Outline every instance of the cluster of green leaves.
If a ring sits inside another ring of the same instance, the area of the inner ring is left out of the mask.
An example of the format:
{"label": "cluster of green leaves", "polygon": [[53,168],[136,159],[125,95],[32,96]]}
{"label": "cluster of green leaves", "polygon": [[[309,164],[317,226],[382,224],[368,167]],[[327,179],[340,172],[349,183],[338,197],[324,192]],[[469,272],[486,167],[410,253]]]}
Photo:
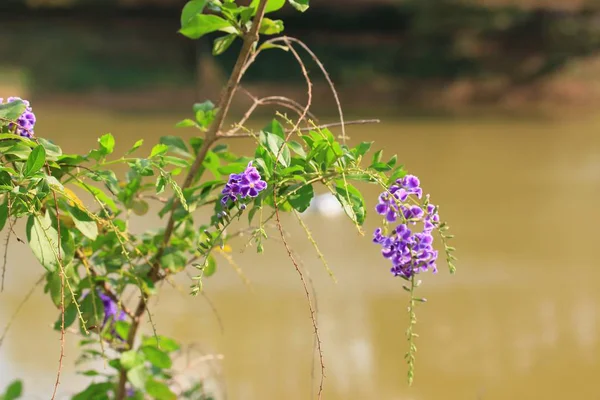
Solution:
{"label": "cluster of green leaves", "polygon": [[[123,340],[128,336],[129,322],[104,323],[104,305],[97,294],[110,287],[117,300],[128,287],[135,287],[148,297],[156,292],[155,281],[148,275],[153,265],[158,264],[163,274],[175,274],[194,263],[201,271],[193,290],[194,294],[200,290],[202,279],[215,273],[218,264],[212,250],[224,247],[235,234],[226,233],[225,228],[236,218],[246,215],[259,252],[263,250],[261,240],[267,237],[265,224],[275,215],[259,213],[266,206],[284,211],[306,212],[315,194],[314,184],[322,184],[337,198],[352,221],[359,227],[364,222],[366,211],[363,197],[352,181],[378,182],[389,179],[383,174],[394,168],[392,176],[401,176],[404,172],[401,167],[395,167],[395,158],[385,163],[381,162],[381,152],[376,154],[369,167],[364,169],[359,165],[372,144],[364,142],[352,148],[341,144],[329,130],[316,127],[305,134],[298,132],[292,140],[286,140],[287,133],[279,120],[274,120],[255,136],[257,147],[253,158],[236,156],[223,144],[217,144],[209,150],[191,186],[181,189],[176,181],[178,175],[189,169],[204,140],[196,136],[187,142],[177,136],[165,136],[143,157],[133,157],[142,150],[143,141],[138,141],[120,157],[114,157],[116,143],[111,133],[100,137],[96,148],[83,155],[64,154],[59,146],[45,139],[27,139],[8,133],[0,137],[0,229],[15,219],[25,218],[27,240],[35,256],[46,271],[46,291],[56,306],[65,305],[65,329],[77,321],[83,337],[80,363],[107,356],[96,348],[99,339],[121,355],[109,362],[116,370],[125,369],[130,383],[139,391],[158,399],[171,399],[166,383],[170,366],[168,351],[160,347],[151,349],[147,340],[137,349],[128,349]],[[246,202],[223,206],[220,201],[220,191],[231,173],[242,173],[249,161],[253,162],[269,185],[259,196]],[[150,209],[149,200],[157,200],[163,204],[157,215],[163,217],[172,212],[175,225],[172,240],[164,246],[162,229],[134,235],[128,228],[131,215],[144,216]],[[203,131],[213,121],[215,110],[211,102],[194,105],[195,118],[177,124]],[[93,384],[75,398],[114,389],[114,375],[106,381]],[[212,208],[214,216],[203,224],[195,220],[194,211],[205,206]],[[61,272],[65,275],[65,298],[61,297]],[[60,316],[54,329],[63,329]],[[161,199],[168,187],[173,195]],[[91,201],[92,207],[82,200],[84,194]],[[97,376],[93,372],[85,371],[87,376]]]}
{"label": "cluster of green leaves", "polygon": [[[100,136],[97,147],[84,154],[65,154],[57,144],[41,138],[29,139],[14,134],[14,121],[25,110],[22,101],[0,106],[0,230],[7,228],[12,234],[15,220],[26,220],[26,237],[33,254],[45,269],[45,290],[55,305],[65,310],[55,323],[55,330],[63,330],[77,323],[82,336],[79,364],[104,358],[113,369],[110,374],[87,369],[81,373],[95,379],[85,390],[74,396],[75,400],[93,398],[106,399],[117,393],[120,376],[125,376],[134,399],[150,398],[161,400],[180,398],[208,400],[200,383],[192,388],[175,391],[172,385],[174,356],[179,350],[179,343],[157,335],[144,338],[138,346],[131,344],[137,326],[131,312],[122,320],[115,321],[105,309],[107,301],[114,303],[126,314],[122,298],[127,290],[139,291],[142,298],[147,299],[158,292],[156,282],[194,266],[200,271],[193,279],[192,294],[200,293],[203,280],[217,272],[217,252],[224,253],[238,233],[249,231],[258,253],[264,252],[263,240],[268,238],[269,222],[281,211],[306,212],[320,185],[337,199],[346,214],[360,232],[367,215],[364,198],[356,185],[360,183],[376,184],[384,190],[407,173],[394,156],[385,162],[380,151],[367,158],[372,142],[363,142],[351,147],[324,128],[298,129],[283,114],[253,135],[257,147],[252,158],[231,153],[227,145],[200,137],[210,127],[217,114],[214,103],[207,101],[193,106],[193,118],[183,120],[176,126],[193,128],[199,134],[186,141],[179,136],[165,136],[141,157],[143,140],[139,140],[116,157],[116,140],[110,133]],[[260,1],[254,0],[246,7],[229,0],[192,0],[186,4],[181,17],[181,33],[194,39],[218,30],[227,34],[215,40],[215,55],[225,51],[237,37],[244,37],[249,31]],[[251,161],[268,185],[257,197],[221,204],[221,191],[231,174],[243,172]],[[157,215],[168,220],[167,228],[135,233],[130,230],[130,219],[146,215],[152,208],[151,202],[157,202]],[[280,33],[284,27],[282,21],[263,18],[259,32],[266,35]],[[443,224],[440,229],[451,268],[454,257],[445,241],[451,237]],[[266,13],[277,11],[285,4],[285,0],[268,0]],[[247,217],[247,226],[238,232],[231,232],[232,223],[241,221],[242,216]],[[308,7],[308,0],[287,0],[302,12]],[[196,211],[203,208],[210,209],[212,218],[202,218]],[[15,398],[17,391],[12,385],[4,398]],[[188,176],[183,187],[177,183],[181,174]]]}
{"label": "cluster of green leaves", "polygon": [[[115,377],[118,372],[122,370],[126,371],[128,381],[130,385],[128,398],[141,400],[145,398],[144,393],[154,399],[165,400],[173,400],[178,397],[168,386],[173,377],[172,368],[173,364],[172,357],[177,354],[180,347],[175,340],[162,336],[155,337],[144,337],[138,349],[126,350],[121,352],[118,358],[111,359],[108,364],[115,371],[115,375],[108,374],[108,379],[103,382],[93,383],[73,398],[73,400],[84,400],[94,398],[105,398],[106,394],[115,391]],[[129,328],[129,323],[120,320],[115,327],[116,335],[126,338]],[[94,369],[81,372],[84,376],[95,377],[103,375]],[[92,350],[86,350],[87,354]]]}
{"label": "cluster of green leaves", "polygon": [[[203,36],[218,31],[226,34],[216,38],[213,44],[213,55],[219,55],[226,51],[237,38],[242,38],[252,28],[252,18],[256,15],[260,0],[252,0],[250,4],[246,6],[239,5],[233,0],[191,0],[184,6],[181,18],[181,26],[180,33],[192,39],[197,39]],[[261,22],[259,33],[265,35],[274,35],[283,32],[284,26],[283,21],[264,17]],[[286,0],[269,0],[266,5],[265,13],[271,13],[279,10],[285,5]],[[306,11],[309,6],[309,0],[287,0],[290,5],[302,12]]]}

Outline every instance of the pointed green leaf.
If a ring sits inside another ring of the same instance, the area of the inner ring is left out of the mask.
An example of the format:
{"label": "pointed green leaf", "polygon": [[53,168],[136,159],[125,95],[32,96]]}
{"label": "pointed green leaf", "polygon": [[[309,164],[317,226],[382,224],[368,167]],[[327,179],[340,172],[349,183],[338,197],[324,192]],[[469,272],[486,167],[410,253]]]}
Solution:
{"label": "pointed green leaf", "polygon": [[128,155],[132,153],[136,150],[143,145],[143,139],[139,139],[141,140],[136,141],[134,145],[131,148],[131,149],[126,152],[126,155]]}
{"label": "pointed green leaf", "polygon": [[29,177],[40,170],[44,166],[46,159],[46,153],[44,147],[40,145],[36,146],[29,155],[25,166],[24,175],[27,177]]}
{"label": "pointed green leaf", "polygon": [[[180,347],[178,343],[175,340],[159,335],[157,336],[151,336],[144,338],[142,342],[142,346],[153,346],[157,347],[162,350],[168,352],[172,352],[178,350]],[[158,343],[156,342],[158,338]]]}
{"label": "pointed green leaf", "polygon": [[152,149],[150,154],[150,158],[160,155],[164,154],[169,150],[169,146],[164,144],[156,144]]}
{"label": "pointed green leaf", "polygon": [[2,400],[14,400],[20,398],[22,395],[23,385],[21,381],[19,380],[15,380],[8,386],[2,398]]}
{"label": "pointed green leaf", "polygon": [[146,382],[146,390],[147,394],[154,398],[156,400],[174,400],[177,398],[176,394],[172,392],[166,384],[151,379]]}
{"label": "pointed green leaf", "polygon": [[145,360],[144,354],[141,353],[136,350],[130,350],[122,353],[120,358],[120,362],[123,368],[129,370],[143,364]]}
{"label": "pointed green leaf", "polygon": [[[0,118],[12,121],[16,121],[22,113],[26,110],[26,106],[24,102],[20,100],[16,100],[9,103],[0,104]],[[6,120],[1,122],[6,123]]]}
{"label": "pointed green leaf", "polygon": [[212,54],[215,56],[219,55],[225,52],[231,45],[235,40],[237,36],[237,34],[230,34],[215,39],[213,45]]}
{"label": "pointed green leaf", "polygon": [[274,20],[267,18],[263,18],[260,28],[259,33],[267,35],[272,35],[281,33],[284,29],[284,25],[282,20]]}
{"label": "pointed green leaf", "polygon": [[208,257],[206,266],[204,267],[203,272],[203,276],[205,277],[209,277],[213,275],[216,271],[216,267],[217,267],[216,261],[212,255]]}
{"label": "pointed green leaf", "polygon": [[197,39],[209,33],[223,29],[231,26],[231,24],[226,20],[216,15],[196,14],[180,29],[180,33],[192,39]]}
{"label": "pointed green leaf", "polygon": [[139,365],[127,371],[127,376],[128,380],[132,385],[135,388],[139,390],[145,390],[145,385],[149,377],[149,374],[144,365]]}
{"label": "pointed green leaf", "polygon": [[190,20],[197,14],[201,14],[203,10],[208,2],[208,0],[192,0],[187,2],[182,11],[181,18],[181,26],[182,28],[187,25]]}
{"label": "pointed green leaf", "polygon": [[39,262],[50,272],[57,270],[58,264],[57,256],[58,254],[58,235],[57,231],[51,224],[50,217],[47,212],[44,216],[39,216],[30,215],[27,221],[26,228],[26,232],[29,245]]}
{"label": "pointed green leaf", "polygon": [[291,5],[299,11],[302,12],[306,11],[309,7],[309,0],[288,0]]}
{"label": "pointed green leaf", "polygon": [[[288,200],[291,205],[295,209],[299,212],[304,212],[309,207],[312,200],[314,196],[314,191],[312,185],[303,185],[291,195],[289,196]],[[294,191],[299,185],[295,185],[289,188]]]}
{"label": "pointed green leaf", "polygon": [[[285,2],[285,0],[268,0],[267,4],[265,8],[265,13],[268,13],[276,11],[280,9],[284,6]],[[254,0],[250,3],[249,7],[253,9],[253,13],[252,15],[256,14],[256,13],[260,0]]]}
{"label": "pointed green leaf", "polygon": [[6,200],[1,204],[0,205],[0,232],[3,229],[8,218],[8,211],[9,213],[8,206],[8,199],[4,199]]}
{"label": "pointed green leaf", "polygon": [[144,346],[140,349],[145,356],[148,361],[155,366],[162,369],[168,369],[172,366],[172,362],[168,354],[164,352],[153,346]]}
{"label": "pointed green leaf", "polygon": [[70,214],[74,222],[75,226],[83,235],[92,240],[96,239],[98,235],[98,227],[96,221],[85,212],[76,207],[69,207]]}
{"label": "pointed green leaf", "polygon": [[115,140],[112,134],[108,133],[100,137],[98,140],[100,146],[100,150],[103,155],[107,155],[111,154],[114,150],[115,142]]}
{"label": "pointed green leaf", "polygon": [[363,225],[366,215],[366,210],[363,195],[355,187],[350,184],[346,184],[341,180],[336,181],[335,193],[334,193],[346,213],[351,219],[354,222],[359,225]]}

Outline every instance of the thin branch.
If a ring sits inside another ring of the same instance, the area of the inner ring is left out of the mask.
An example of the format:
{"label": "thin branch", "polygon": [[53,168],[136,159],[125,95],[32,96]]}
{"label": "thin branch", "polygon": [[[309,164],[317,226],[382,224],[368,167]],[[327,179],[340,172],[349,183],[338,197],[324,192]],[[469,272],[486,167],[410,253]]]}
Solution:
{"label": "thin branch", "polygon": [[[228,138],[237,136],[240,129],[252,115],[259,106],[266,105],[279,105],[289,109],[295,112],[301,117],[303,114],[303,106],[295,100],[282,96],[268,96],[260,99],[254,96],[248,91],[244,89],[245,93],[253,100],[253,104],[249,108],[244,115],[232,129],[224,133],[219,133],[218,136],[221,137]],[[316,120],[316,117],[308,110],[308,115],[311,119]],[[242,137],[249,137],[249,134],[242,134]]]}
{"label": "thin branch", "polygon": [[[305,132],[312,130],[318,129],[322,129],[335,127],[339,127],[342,125],[339,121],[334,123],[331,123],[314,126],[313,127],[299,128],[298,131]],[[378,119],[364,119],[360,120],[353,120],[344,122],[345,126],[351,125],[374,124],[382,122]],[[253,137],[252,133],[237,133],[233,135],[223,135],[220,137],[229,138],[244,138]],[[289,133],[293,129],[286,129],[285,132]]]}
{"label": "thin branch", "polygon": [[320,60],[312,50],[303,42],[298,39],[291,37],[285,37],[285,40],[294,42],[300,45],[311,57],[319,67],[329,85],[335,100],[337,106],[340,119],[340,125],[342,129],[342,141],[345,145],[346,139],[345,127],[344,120],[343,111],[341,105],[338,94],[332,81],[326,69]]}
{"label": "thin branch", "polygon": [[313,306],[308,288],[307,282],[298,264],[286,239],[280,219],[279,210],[276,206],[275,211],[276,223],[285,248],[291,261],[295,268],[301,280],[309,308],[311,320],[313,325],[314,333],[318,351],[321,371],[320,381],[318,393],[318,399],[321,399],[325,374],[325,369],[324,360],[318,326],[315,309]]}
{"label": "thin branch", "polygon": [[4,291],[5,274],[7,265],[8,249],[9,244],[11,235],[13,231],[13,228],[15,224],[17,219],[15,218],[10,222],[9,223],[9,227],[7,235],[5,241],[5,245],[3,257],[2,275],[1,280],[1,287],[0,291]]}
{"label": "thin branch", "polygon": [[[60,217],[56,192],[52,190],[54,200],[57,223],[57,247],[59,271],[61,282],[60,292],[61,298],[60,306],[61,314],[60,348],[59,364],[57,372],[56,380],[51,400],[55,400],[60,380],[65,352],[65,267],[63,263],[61,247],[61,236]],[[49,177],[51,174],[47,161],[45,164]]]}
{"label": "thin branch", "polygon": [[[256,14],[253,20],[251,30],[244,35],[244,42],[227,84],[222,93],[214,120],[206,133],[204,140],[188,173],[181,188],[182,191],[190,187],[194,180],[212,144],[219,139],[218,134],[221,130],[230,107],[232,100],[243,74],[243,68],[246,64],[259,37],[259,29],[266,10],[267,0],[260,0]],[[150,279],[156,282],[162,279],[160,273],[160,259],[172,236],[175,225],[175,211],[179,206],[179,201],[175,198],[164,235],[163,242],[156,255],[154,264],[149,274]],[[147,307],[147,298],[143,293],[135,311],[127,341],[128,347],[132,348],[142,317]],[[117,389],[116,400],[123,400],[126,395],[126,389],[127,375],[125,370],[121,368]]]}
{"label": "thin branch", "polygon": [[25,296],[21,302],[20,302],[3,331],[2,335],[0,337],[0,347],[1,347],[6,335],[8,332],[12,324],[15,320],[20,311],[30,298],[34,292],[37,287],[43,282],[45,278],[45,274],[42,274],[40,277]]}

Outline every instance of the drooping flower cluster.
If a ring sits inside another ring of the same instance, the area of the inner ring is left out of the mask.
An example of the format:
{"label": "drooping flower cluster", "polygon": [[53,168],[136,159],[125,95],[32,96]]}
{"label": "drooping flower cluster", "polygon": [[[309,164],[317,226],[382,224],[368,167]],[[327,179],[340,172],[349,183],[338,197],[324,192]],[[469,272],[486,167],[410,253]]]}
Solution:
{"label": "drooping flower cluster", "polygon": [[[436,261],[439,253],[433,249],[433,239],[432,232],[439,220],[436,207],[429,203],[428,195],[424,206],[419,205],[411,196],[421,199],[423,195],[419,180],[416,176],[408,175],[396,181],[397,185],[391,186],[388,191],[381,194],[376,209],[377,213],[384,216],[388,222],[396,222],[399,218],[401,223],[394,228],[389,236],[384,235],[382,228],[377,228],[374,233],[373,242],[382,246],[382,255],[392,262],[391,272],[396,275],[407,279],[418,273],[430,270],[437,273]],[[417,224],[422,224],[422,231],[418,231]],[[408,204],[412,199],[414,204]]]}
{"label": "drooping flower cluster", "polygon": [[34,134],[34,127],[36,122],[36,118],[34,113],[32,112],[32,108],[29,102],[18,97],[9,97],[5,103],[3,98],[0,98],[0,104],[7,104],[16,101],[22,101],[26,107],[25,111],[16,119],[17,124],[13,123],[9,124],[9,130],[21,136],[31,138]]}
{"label": "drooping flower cluster", "polygon": [[224,206],[230,200],[235,203],[238,199],[238,196],[242,198],[251,197],[255,197],[263,190],[267,187],[267,183],[263,181],[260,174],[256,168],[252,166],[252,160],[242,174],[231,174],[227,183],[222,192],[223,196],[221,202]]}

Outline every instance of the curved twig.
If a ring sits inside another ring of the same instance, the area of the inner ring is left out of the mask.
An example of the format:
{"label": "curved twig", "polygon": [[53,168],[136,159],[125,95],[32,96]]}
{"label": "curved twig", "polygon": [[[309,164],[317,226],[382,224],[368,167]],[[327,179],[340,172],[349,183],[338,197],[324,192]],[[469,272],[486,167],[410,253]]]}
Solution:
{"label": "curved twig", "polygon": [[6,335],[21,309],[25,305],[32,295],[37,287],[43,282],[45,278],[45,274],[42,274],[22,300],[17,307],[15,311],[12,316],[11,316],[0,337],[0,347],[1,347]]}

